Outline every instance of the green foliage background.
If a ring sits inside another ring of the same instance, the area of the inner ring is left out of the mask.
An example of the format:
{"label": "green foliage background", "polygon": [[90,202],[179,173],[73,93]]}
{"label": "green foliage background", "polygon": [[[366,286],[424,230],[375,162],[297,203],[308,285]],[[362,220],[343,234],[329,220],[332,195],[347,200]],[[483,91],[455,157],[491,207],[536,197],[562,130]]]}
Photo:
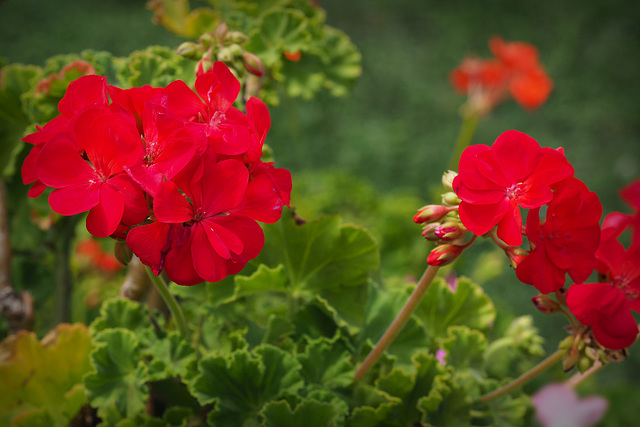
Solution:
{"label": "green foliage background", "polygon": [[[637,112],[640,88],[637,72],[640,67],[640,11],[621,0],[598,2],[540,0],[535,2],[491,1],[481,2],[461,1],[379,0],[357,1],[327,0],[318,2],[327,12],[327,23],[346,32],[363,54],[363,73],[352,93],[343,100],[324,94],[312,102],[283,98],[280,106],[271,110],[273,126],[267,141],[274,150],[278,164],[300,174],[294,177],[294,202],[302,216],[314,217],[317,213],[338,211],[355,222],[371,228],[383,247],[382,267],[401,275],[402,264],[408,266],[405,274],[419,275],[424,255],[416,243],[418,228],[412,236],[410,219],[418,205],[430,202],[432,185],[438,183],[461,123],[457,111],[464,99],[453,93],[446,76],[466,55],[490,56],[487,41],[493,35],[530,42],[539,48],[541,60],[556,85],[550,99],[537,113],[529,114],[508,100],[480,123],[473,143],[491,143],[503,130],[516,129],[530,134],[543,145],[564,147],[578,177],[600,196],[606,212],[627,209],[618,198],[616,191],[640,174],[640,123]],[[11,62],[42,65],[47,57],[89,49],[106,50],[119,57],[154,44],[176,47],[183,40],[152,24],[151,13],[144,8],[144,1],[4,0],[0,1],[0,56]],[[547,339],[546,350],[556,345],[561,319],[539,315],[527,300],[536,293],[517,282],[511,270],[494,277],[490,267],[501,261],[486,254],[480,263],[460,263],[462,271],[484,284],[501,312],[532,314]],[[581,390],[606,393],[612,403],[606,426],[628,425],[634,414],[628,403],[639,398],[640,358],[633,354],[625,363],[610,367]],[[332,176],[321,171],[341,170]],[[405,246],[405,252],[394,251]]]}

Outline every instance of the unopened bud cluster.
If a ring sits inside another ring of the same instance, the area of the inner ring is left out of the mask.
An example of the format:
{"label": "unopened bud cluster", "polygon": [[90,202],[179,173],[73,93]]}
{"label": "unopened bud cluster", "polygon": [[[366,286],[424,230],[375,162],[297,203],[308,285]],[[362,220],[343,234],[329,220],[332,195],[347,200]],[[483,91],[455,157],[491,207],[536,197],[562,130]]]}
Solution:
{"label": "unopened bud cluster", "polygon": [[573,335],[569,336],[559,343],[559,350],[566,350],[563,360],[563,368],[566,373],[575,367],[582,373],[594,366],[595,363],[603,364],[614,363],[619,363],[625,359],[628,354],[626,349],[616,350],[608,349],[599,344],[595,339],[590,331],[581,335]]}
{"label": "unopened bud cluster", "polygon": [[458,215],[458,205],[460,201],[456,194],[452,190],[452,183],[457,173],[453,171],[448,171],[443,174],[442,181],[444,187],[446,191],[442,194],[442,204],[438,205],[435,204],[423,206],[413,218],[414,222],[423,225],[422,235],[427,240],[436,242],[437,246],[432,250],[427,259],[429,265],[440,266],[445,265],[451,262],[458,257],[466,246],[459,244],[462,240],[468,231],[461,221]]}
{"label": "unopened bud cluster", "polygon": [[222,61],[228,65],[233,69],[238,70],[244,69],[248,72],[259,77],[264,73],[264,66],[257,56],[245,50],[242,46],[248,39],[246,35],[239,31],[230,31],[226,23],[222,23],[214,32],[209,32],[202,35],[197,42],[184,42],[178,48],[177,53],[182,56],[190,59],[199,60],[196,69],[201,68],[207,71],[216,60]]}

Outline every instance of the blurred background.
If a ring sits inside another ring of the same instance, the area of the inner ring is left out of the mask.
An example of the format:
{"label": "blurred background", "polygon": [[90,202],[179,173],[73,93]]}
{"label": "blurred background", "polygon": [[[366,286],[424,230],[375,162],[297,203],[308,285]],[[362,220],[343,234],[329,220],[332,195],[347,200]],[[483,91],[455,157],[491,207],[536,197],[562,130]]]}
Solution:
{"label": "blurred background", "polygon": [[[525,112],[512,99],[498,106],[478,127],[472,143],[491,144],[501,132],[513,128],[529,134],[544,146],[563,147],[579,178],[601,197],[605,214],[615,210],[630,212],[618,196],[619,189],[640,176],[640,8],[631,8],[628,1],[575,1],[539,0],[535,2],[494,1],[352,0],[320,0],[327,13],[327,23],[346,32],[362,54],[363,73],[349,97],[336,99],[325,93],[312,101],[283,98],[279,106],[271,109],[272,127],[266,142],[273,148],[277,164],[294,172],[294,203],[303,217],[337,210],[347,219],[369,227],[382,243],[384,273],[418,276],[425,265],[426,249],[411,218],[418,207],[433,201],[433,191],[445,169],[461,123],[459,108],[466,99],[454,93],[447,76],[468,54],[491,57],[487,42],[495,34],[509,41],[527,41],[539,49],[541,62],[554,82],[554,89],[547,103],[534,113]],[[152,14],[141,0],[1,0],[0,5],[0,56],[11,62],[42,65],[47,57],[89,49],[104,50],[123,56],[153,44],[177,47],[183,40],[151,22]],[[500,254],[485,253],[490,246],[479,245],[483,256],[478,262],[458,264],[462,272],[480,281],[503,313],[532,314],[551,351],[563,333],[564,319],[539,314],[528,300],[537,293],[519,283]],[[640,358],[633,353],[624,363],[607,367],[597,378],[581,386],[580,394],[598,393],[608,396],[611,406],[602,426],[629,426],[637,421],[632,402],[640,399]]]}

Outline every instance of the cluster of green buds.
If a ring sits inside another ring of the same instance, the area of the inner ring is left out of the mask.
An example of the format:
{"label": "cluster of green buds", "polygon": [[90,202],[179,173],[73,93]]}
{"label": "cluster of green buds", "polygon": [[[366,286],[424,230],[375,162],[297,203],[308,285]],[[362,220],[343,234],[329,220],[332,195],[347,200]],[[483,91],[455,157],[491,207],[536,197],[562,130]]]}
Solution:
{"label": "cluster of green buds", "polygon": [[442,204],[438,205],[434,204],[422,207],[414,217],[414,222],[423,225],[422,235],[426,239],[436,243],[436,247],[432,250],[427,259],[429,265],[440,266],[448,264],[458,257],[461,253],[471,242],[463,244],[463,240],[468,231],[459,218],[458,211],[459,199],[453,190],[452,183],[457,173],[450,170],[443,174],[442,181],[445,191],[442,195]]}
{"label": "cluster of green buds", "polygon": [[258,57],[250,52],[246,51],[242,46],[248,39],[247,35],[239,31],[230,31],[226,23],[222,22],[218,27],[215,32],[209,32],[205,33],[199,38],[197,42],[184,42],[178,48],[177,53],[182,56],[191,59],[198,60],[197,68],[201,66],[206,70],[210,68],[215,61],[221,61],[227,64],[231,68],[235,70],[239,70],[243,69],[255,76],[260,77],[264,74],[264,66]]}
{"label": "cluster of green buds", "polygon": [[599,344],[593,336],[590,328],[582,326],[580,329],[574,330],[570,328],[571,335],[565,338],[559,345],[559,350],[565,350],[566,352],[563,358],[563,368],[566,373],[575,367],[582,373],[597,365],[605,365],[609,363],[619,363],[627,358],[628,353],[626,349],[616,350],[608,349]]}

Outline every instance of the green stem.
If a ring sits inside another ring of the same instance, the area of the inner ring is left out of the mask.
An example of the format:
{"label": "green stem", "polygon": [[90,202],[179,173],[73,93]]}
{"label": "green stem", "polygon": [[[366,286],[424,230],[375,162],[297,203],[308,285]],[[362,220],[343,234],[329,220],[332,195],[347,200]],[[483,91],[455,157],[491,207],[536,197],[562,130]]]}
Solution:
{"label": "green stem", "polygon": [[430,265],[426,270],[405,305],[392,323],[366,358],[358,370],[355,375],[355,380],[358,381],[363,378],[370,368],[376,362],[386,349],[400,332],[412,314],[436,275],[439,267]]}
{"label": "green stem", "polygon": [[588,369],[582,373],[579,372],[573,375],[570,379],[565,382],[565,385],[570,386],[568,387],[574,388],[582,382],[590,377],[599,371],[606,365],[601,362],[597,361]]}
{"label": "green stem", "polygon": [[449,163],[449,170],[458,170],[458,163],[462,153],[470,144],[480,119],[477,115],[469,114],[463,116],[463,121]]}
{"label": "green stem", "polygon": [[71,301],[73,289],[73,273],[71,269],[70,264],[72,245],[72,241],[75,236],[75,228],[80,218],[79,214],[72,216],[62,216],[54,226],[53,242],[55,253],[55,264],[54,271],[56,286],[54,317],[55,323],[65,323],[71,321]]}
{"label": "green stem", "polygon": [[156,276],[147,266],[147,271],[151,280],[167,305],[171,313],[176,326],[181,334],[184,338],[188,338],[188,330],[185,317],[179,304],[170,292],[167,284],[162,276]]}
{"label": "green stem", "polygon": [[487,402],[503,395],[521,386],[561,360],[567,350],[559,350],[549,356],[537,365],[509,383],[502,387],[482,396],[480,399],[481,402]]}

